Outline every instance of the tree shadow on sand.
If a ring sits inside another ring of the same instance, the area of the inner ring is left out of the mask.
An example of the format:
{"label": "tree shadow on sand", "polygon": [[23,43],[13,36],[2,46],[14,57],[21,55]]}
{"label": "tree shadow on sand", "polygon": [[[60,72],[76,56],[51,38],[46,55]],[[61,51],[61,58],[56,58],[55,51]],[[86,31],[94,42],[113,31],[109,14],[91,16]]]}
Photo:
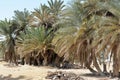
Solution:
{"label": "tree shadow on sand", "polygon": [[20,67],[22,65],[16,65],[13,63],[6,63],[2,65],[10,68],[11,66],[11,68],[14,67]]}
{"label": "tree shadow on sand", "polygon": [[[10,74],[7,76],[0,75],[0,80],[20,80],[25,78],[25,77],[21,75],[21,76],[13,78],[11,74]],[[31,79],[24,79],[27,80],[33,80]]]}
{"label": "tree shadow on sand", "polygon": [[101,78],[106,77],[110,77],[108,76],[102,75],[89,73],[88,74],[86,73],[87,74],[82,74],[82,76],[91,77]]}
{"label": "tree shadow on sand", "polygon": [[100,80],[120,80],[120,77],[113,77],[109,74],[105,75],[95,74],[89,73],[87,74],[83,74],[80,76],[89,77],[94,77],[99,79]]}

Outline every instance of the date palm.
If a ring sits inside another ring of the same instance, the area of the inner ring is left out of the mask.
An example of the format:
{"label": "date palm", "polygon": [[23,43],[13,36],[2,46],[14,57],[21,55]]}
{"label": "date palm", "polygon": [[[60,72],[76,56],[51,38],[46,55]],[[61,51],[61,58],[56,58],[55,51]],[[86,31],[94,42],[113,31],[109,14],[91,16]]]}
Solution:
{"label": "date palm", "polygon": [[46,55],[51,53],[47,53],[45,52],[49,49],[50,50],[52,50],[52,47],[51,42],[53,35],[49,29],[46,33],[46,31],[45,28],[43,26],[34,28],[32,27],[31,29],[31,26],[28,30],[27,28],[26,34],[22,33],[21,34],[18,38],[19,38],[17,42],[17,45],[19,49],[20,47],[22,52],[21,53],[17,53],[19,54],[23,56],[23,57],[27,55],[32,53],[32,52],[36,51],[38,53],[35,53],[34,58],[36,55],[40,55],[38,54],[43,55],[41,56],[45,59],[44,60],[43,64],[46,65],[48,64],[48,57],[47,59]]}
{"label": "date palm", "polygon": [[41,4],[40,8],[36,8],[34,12],[33,13],[33,19],[34,17],[33,21],[36,20],[36,21],[39,25],[37,26],[42,25],[43,25],[47,28],[52,28],[53,27],[53,23],[54,25],[57,21],[58,20],[61,18],[62,14],[61,14],[63,10],[63,9],[65,6],[64,4],[63,6],[63,1],[59,0],[54,0],[56,1],[51,0],[49,1],[48,2],[48,6],[44,4],[44,5]]}
{"label": "date palm", "polygon": [[64,3],[64,1],[58,0],[53,0],[55,1],[51,0],[49,1],[48,2],[48,9],[50,12],[52,14],[57,17],[61,16],[63,10],[65,6],[63,3]]}
{"label": "date palm", "polygon": [[0,23],[0,27],[1,33],[2,34],[6,36],[6,40],[5,40],[7,44],[3,44],[5,45],[5,50],[6,48],[5,53],[5,58],[7,61],[14,62],[16,65],[17,63],[17,56],[15,52],[15,49],[16,37],[19,35],[20,31],[25,31],[25,27],[28,25],[28,21],[29,13],[25,8],[23,12],[21,11],[17,11],[19,10],[15,11],[15,17],[14,15],[13,20],[9,21],[8,22],[6,18],[5,21],[1,21]]}
{"label": "date palm", "polygon": [[4,47],[2,47],[6,50],[4,50],[5,54],[4,52],[5,57],[4,55],[6,61],[8,61],[13,62],[17,64],[16,59],[17,61],[14,47],[15,45],[15,39],[14,32],[17,28],[17,25],[11,21],[8,21],[6,18],[5,21],[0,21],[0,33],[5,36],[6,40],[4,41],[3,42]]}
{"label": "date palm", "polygon": [[[119,18],[120,11],[118,7],[119,5],[119,1],[118,0],[114,1],[110,0],[110,1],[105,0],[107,1],[100,0],[102,1],[92,0],[92,2],[89,0],[87,0],[82,3],[81,4],[81,0],[75,0],[77,1],[73,1],[73,3],[69,8],[67,12],[68,13],[68,17],[71,23],[71,26],[75,28],[75,27],[77,28],[77,32],[73,32],[72,34],[74,34],[74,38],[72,35],[69,37],[72,37],[67,39],[69,40],[66,40],[69,35],[68,33],[67,36],[62,36],[58,38],[55,44],[55,45],[62,46],[57,52],[60,54],[66,55],[75,54],[79,56],[79,59],[82,65],[83,63],[89,70],[93,72],[97,72],[101,74],[103,74],[103,72],[100,67],[98,62],[100,58],[101,53],[105,53],[102,55],[106,56],[103,58],[107,59],[105,58],[111,54],[112,53],[108,53],[111,51],[114,56],[110,56],[113,57],[113,62],[116,63],[113,67],[113,72],[114,76],[118,76],[119,68],[119,63],[118,61],[120,57],[119,56],[119,48],[116,49],[114,48],[120,46],[115,43],[119,43],[119,24],[120,16]],[[93,64],[97,70],[98,71],[96,71],[90,67],[90,66],[93,61]],[[62,39],[68,41],[66,44],[65,41],[60,40]],[[55,36],[56,39],[59,36]],[[69,43],[69,47],[67,46]],[[63,33],[62,30],[61,33]],[[114,34],[114,39],[113,37]],[[73,42],[70,42],[71,41]]]}
{"label": "date palm", "polygon": [[[104,3],[99,3],[98,7],[99,6],[100,6],[102,11],[103,11],[103,14],[102,17],[97,15],[97,17],[96,17],[98,21],[99,22],[94,23],[98,25],[98,29],[96,29],[95,33],[97,33],[96,38],[94,38],[95,40],[93,41],[94,45],[97,41],[97,47],[95,44],[96,49],[97,48],[96,52],[95,52],[97,56],[99,55],[100,57],[100,53],[104,52],[103,56],[104,55],[105,57],[103,58],[107,58],[110,54],[114,56],[110,56],[113,57],[113,63],[116,65],[113,65],[113,74],[114,76],[118,76],[119,74],[119,65],[120,63],[116,60],[120,60],[118,59],[120,58],[118,53],[116,52],[119,52],[119,50],[114,48],[115,46],[115,44],[117,47],[115,48],[119,48],[118,47],[119,44],[117,46],[116,44],[116,42],[119,43],[119,31],[118,33],[119,27],[119,23],[120,17],[117,17],[120,15],[119,11],[120,13],[120,9],[117,7],[120,6],[118,3],[119,1],[117,0],[115,1],[107,1],[103,4],[105,5],[100,5]],[[103,10],[104,10],[106,11],[104,12]],[[114,35],[114,40],[113,38]],[[117,56],[115,55],[117,54]],[[101,33],[103,34],[100,34]]]}
{"label": "date palm", "polygon": [[33,16],[34,20],[35,20],[41,25],[38,25],[38,26],[42,25],[40,26],[46,26],[44,27],[48,28],[52,27],[52,25],[54,22],[54,16],[49,14],[51,13],[49,12],[46,5],[43,5],[41,4],[40,8],[38,8],[34,9]]}
{"label": "date palm", "polygon": [[[96,58],[98,59],[100,58],[100,54],[103,52],[105,53],[102,55],[106,56],[103,58],[106,58],[110,53],[105,54],[107,53],[105,52],[109,52],[115,49],[110,48],[112,49],[108,48],[108,46],[112,47],[113,44],[115,44],[114,42],[112,45],[111,40],[111,36],[115,35],[111,33],[112,31],[110,30],[113,30],[113,25],[115,30],[115,26],[117,31],[119,27],[119,18],[118,16],[120,15],[119,13],[120,9],[118,7],[119,5],[117,1],[113,2],[115,1],[104,1],[106,2],[100,1],[95,1],[94,7],[95,7],[88,15],[87,21],[87,25],[85,26],[89,26],[87,27],[93,30],[91,35],[89,32],[89,36],[90,34],[93,40],[92,41],[93,45],[95,41],[96,42],[98,41],[95,39],[98,39],[99,44],[95,45],[93,49],[94,49],[94,52],[92,54],[94,53]],[[118,75],[119,70],[118,67],[115,68],[115,66],[120,64],[118,62],[117,60],[119,59],[119,56],[116,61],[116,59],[115,57],[113,61],[113,62],[117,62],[117,64],[113,66],[113,74],[118,76]],[[101,72],[100,67],[99,69],[97,65],[96,64],[96,68],[98,68],[98,71]],[[90,8],[91,4],[90,2],[88,6],[88,8]],[[115,42],[120,38],[116,37]],[[118,71],[118,72],[115,72],[115,70],[116,68]],[[114,55],[117,53],[111,53]],[[101,32],[102,30],[102,34],[100,34]],[[109,51],[105,51],[107,50],[109,49]],[[117,33],[118,32],[114,33],[117,34]],[[99,31],[100,29],[100,33]]]}
{"label": "date palm", "polygon": [[29,26],[30,14],[28,10],[26,9],[23,10],[25,11],[20,11],[18,10],[14,11],[15,16],[14,14],[13,18],[13,22],[17,24],[18,25],[17,29],[18,28],[16,31],[16,34],[20,35],[19,34],[20,31],[24,31],[25,32],[26,27],[28,27]]}

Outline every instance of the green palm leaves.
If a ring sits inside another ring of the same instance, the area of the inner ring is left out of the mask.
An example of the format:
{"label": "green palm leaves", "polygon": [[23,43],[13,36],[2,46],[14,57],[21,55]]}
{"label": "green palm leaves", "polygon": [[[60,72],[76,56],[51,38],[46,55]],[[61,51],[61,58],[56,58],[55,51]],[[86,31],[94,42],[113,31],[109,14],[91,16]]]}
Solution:
{"label": "green palm leaves", "polygon": [[54,0],[56,1],[50,0],[52,1],[48,1],[48,6],[44,4],[44,5],[41,4],[40,8],[36,8],[34,12],[33,13],[33,19],[35,19],[39,26],[40,25],[45,26],[47,28],[52,28],[54,23],[60,18],[61,14],[61,12],[62,12],[65,5],[63,5],[63,1],[59,0]]}
{"label": "green palm leaves", "polygon": [[18,43],[21,43],[17,45],[20,47],[20,45],[23,49],[23,53],[29,53],[35,50],[37,50],[39,53],[39,51],[43,51],[45,49],[49,49],[51,45],[52,35],[50,32],[50,30],[46,31],[44,27],[42,26],[43,27],[31,28],[26,31],[26,35],[22,33],[20,37],[19,38]]}
{"label": "green palm leaves", "polygon": [[17,32],[19,33],[21,31],[25,31],[25,28],[29,25],[30,15],[29,11],[25,9],[23,10],[25,11],[17,11],[19,10],[14,11],[15,15],[14,17],[13,15],[13,22],[17,24],[18,29]]}
{"label": "green palm leaves", "polygon": [[11,21],[8,21],[6,18],[5,21],[0,21],[0,31],[2,35],[8,35],[10,32],[8,25],[9,27],[11,25]]}
{"label": "green palm leaves", "polygon": [[49,7],[48,5],[48,9],[50,12],[51,13],[56,16],[60,16],[61,12],[65,6],[64,4],[63,6],[63,2],[65,1],[57,0],[52,1],[54,0],[50,0],[49,2],[48,0]]}
{"label": "green palm leaves", "polygon": [[21,27],[23,24],[27,24],[29,19],[30,14],[28,10],[24,9],[24,11],[17,11],[19,10],[14,11],[15,15],[14,17],[13,15],[13,19],[18,22],[18,23]]}

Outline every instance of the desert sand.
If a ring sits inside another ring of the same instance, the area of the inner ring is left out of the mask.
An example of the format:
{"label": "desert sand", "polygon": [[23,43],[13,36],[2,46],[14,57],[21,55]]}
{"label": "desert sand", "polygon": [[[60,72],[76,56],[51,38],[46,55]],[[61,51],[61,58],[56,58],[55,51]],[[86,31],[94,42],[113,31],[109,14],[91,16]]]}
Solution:
{"label": "desert sand", "polygon": [[81,75],[81,77],[85,79],[86,80],[118,80],[116,79],[111,79],[108,77],[100,77],[94,76],[90,75],[92,76],[88,76],[85,74],[91,74],[91,72],[87,69],[59,69],[47,66],[42,67],[44,66],[37,67],[39,66],[34,66],[24,65],[14,66],[10,64],[3,61],[1,61],[0,64],[0,80],[48,80],[44,78],[46,77],[44,76],[46,76],[48,71],[53,71],[51,72],[58,71],[62,71],[71,72]]}

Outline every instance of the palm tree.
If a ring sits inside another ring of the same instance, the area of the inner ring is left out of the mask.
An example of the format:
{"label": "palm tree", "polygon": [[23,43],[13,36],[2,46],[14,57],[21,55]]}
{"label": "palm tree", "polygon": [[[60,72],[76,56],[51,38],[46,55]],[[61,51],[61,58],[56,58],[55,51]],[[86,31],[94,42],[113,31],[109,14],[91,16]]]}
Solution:
{"label": "palm tree", "polygon": [[[118,63],[119,57],[119,53],[118,55],[119,49],[115,50],[117,49],[114,48],[120,46],[115,44],[118,43],[118,39],[120,38],[116,37],[115,36],[118,36],[119,28],[119,11],[120,13],[118,6],[119,5],[118,2],[120,1],[116,0],[115,2],[113,1],[102,1],[93,0],[92,4],[89,0],[88,1],[84,1],[84,3],[81,3],[81,0],[75,0],[77,1],[73,1],[73,3],[67,11],[69,20],[72,20],[69,22],[74,22],[70,25],[77,28],[77,32],[74,32],[74,37],[70,36],[72,38],[70,39],[68,37],[68,39],[69,42],[66,43],[60,39],[64,39],[67,41],[67,37],[70,34],[67,34],[67,36],[62,36],[58,38],[57,37],[59,36],[55,36],[55,38],[57,38],[56,44],[54,44],[59,46],[57,47],[61,47],[62,44],[62,48],[58,48],[60,49],[57,51],[60,56],[60,54],[64,55],[66,54],[68,55],[78,53],[75,55],[79,55],[79,59],[82,65],[83,63],[89,70],[93,72],[97,72],[101,74],[103,74],[103,72],[99,66],[100,53],[104,52],[105,60],[106,58],[110,53],[108,52],[112,52],[113,58],[113,63],[117,63],[114,65],[113,66],[113,72],[114,76],[118,76],[119,68],[119,61]],[[97,70],[98,71],[96,71],[90,67],[90,66],[93,61],[93,64]],[[73,46],[65,46],[68,45],[68,44]],[[69,40],[71,40],[74,42],[70,42]],[[111,37],[114,35],[114,37],[115,38]],[[61,33],[63,33],[62,30]],[[72,40],[73,38],[75,40]],[[99,33],[104,33],[102,34]],[[116,31],[117,29],[117,33]],[[73,53],[70,53],[71,52]]]}
{"label": "palm tree", "polygon": [[33,13],[33,17],[34,19],[32,20],[36,20],[37,23],[41,25],[43,25],[47,28],[52,28],[53,27],[53,23],[54,24],[58,21],[59,21],[60,18],[61,20],[63,10],[65,6],[64,4],[63,6],[63,2],[65,1],[58,0],[52,1],[54,0],[50,0],[49,2],[48,0],[48,6],[44,4],[44,5],[41,4],[40,8],[36,8],[34,12]]}
{"label": "palm tree", "polygon": [[29,13],[25,8],[24,11],[25,12],[20,11],[16,10],[18,11],[15,11],[15,17],[14,15],[13,20],[9,21],[8,22],[6,18],[5,21],[1,21],[0,24],[1,34],[5,35],[6,37],[6,39],[7,45],[4,44],[6,49],[5,52],[5,60],[12,62],[15,62],[13,63],[17,64],[17,58],[16,60],[17,56],[15,53],[15,49],[16,37],[19,35],[20,31],[25,31],[25,27],[28,25],[28,21]]}
{"label": "palm tree", "polygon": [[35,20],[39,23],[37,24],[41,24],[37,26],[40,26],[41,25],[46,27],[46,29],[49,28],[51,28],[53,23],[54,23],[54,16],[49,14],[51,13],[49,12],[46,5],[43,5],[41,4],[40,8],[33,9],[36,11],[33,12],[33,16],[34,20]]}
{"label": "palm tree", "polygon": [[65,21],[66,17],[65,15],[64,11],[65,13],[65,8],[64,1],[60,0],[49,0],[48,3],[48,4],[47,8],[50,13],[50,14],[54,16],[54,24],[53,22],[52,27],[54,28],[54,32],[55,31],[61,27],[62,25],[63,20],[65,23],[66,19]]}
{"label": "palm tree", "polygon": [[[104,52],[104,57],[105,55],[104,59],[105,58],[111,54],[111,55],[114,55],[110,57],[113,57],[113,65],[114,63],[113,68],[113,76],[117,76],[119,75],[119,71],[120,69],[118,68],[120,63],[116,60],[119,60],[119,54],[116,52],[119,52],[118,48],[117,51],[114,47],[119,45],[120,44],[116,45],[116,41],[118,44],[119,42],[118,38],[119,40],[118,34],[116,30],[119,30],[119,21],[120,17],[118,17],[120,14],[119,15],[120,9],[117,7],[119,6],[118,2],[120,1],[114,1],[116,2],[112,1],[106,1],[103,6],[99,5],[100,6],[101,6],[103,10],[101,11],[106,10],[105,14],[104,12],[102,17],[98,17],[99,21],[99,23],[97,23],[99,27],[100,28],[96,29],[96,32],[99,34],[97,34],[95,39],[94,42],[96,41],[100,42],[98,44],[97,42],[98,50],[96,50],[96,55],[100,55],[101,52]],[[101,32],[102,30],[102,34],[100,34]],[[114,35],[114,39],[113,41],[113,37]],[[116,55],[117,53],[118,57]]]}
{"label": "palm tree", "polygon": [[[4,55],[6,61],[8,61],[13,62],[17,64],[16,59],[17,61],[15,52],[14,48],[15,44],[15,37],[14,32],[17,28],[16,24],[12,23],[13,22],[9,20],[9,22],[6,18],[5,21],[0,21],[0,33],[5,36],[6,40],[2,43],[4,43],[4,47],[2,47],[6,50],[4,50],[5,54],[4,53],[5,57]],[[6,43],[7,43],[7,44],[6,45]]]}
{"label": "palm tree", "polygon": [[29,26],[30,14],[28,10],[26,9],[23,10],[25,11],[20,11],[18,10],[14,11],[15,16],[14,14],[13,18],[13,22],[18,25],[18,28],[15,33],[19,35],[20,30],[21,31],[24,31],[25,32],[26,27],[28,27]]}
{"label": "palm tree", "polygon": [[48,4],[48,9],[50,12],[52,14],[57,17],[60,17],[65,6],[63,3],[64,3],[64,1],[58,0],[53,0],[55,1],[52,0],[48,1],[49,6]]}
{"label": "palm tree", "polygon": [[[53,50],[53,46],[51,45],[51,41],[53,38],[53,33],[51,33],[51,30],[48,30],[46,33],[46,30],[44,26],[40,26],[42,27],[35,27],[37,28],[30,27],[28,30],[27,28],[26,35],[24,33],[20,33],[22,34],[18,37],[17,43],[17,47],[20,48],[21,48],[22,53],[19,52],[18,54],[23,56],[24,57],[29,57],[29,60],[31,56],[27,56],[29,55],[33,55],[34,56],[34,60],[35,59],[42,57],[43,59],[42,63],[45,65],[52,64],[50,63],[55,61],[50,61],[52,62],[48,61],[53,59],[53,57],[49,57],[53,55],[53,56],[55,55],[57,56]],[[39,60],[40,61],[39,59],[37,63],[39,64]]]}

